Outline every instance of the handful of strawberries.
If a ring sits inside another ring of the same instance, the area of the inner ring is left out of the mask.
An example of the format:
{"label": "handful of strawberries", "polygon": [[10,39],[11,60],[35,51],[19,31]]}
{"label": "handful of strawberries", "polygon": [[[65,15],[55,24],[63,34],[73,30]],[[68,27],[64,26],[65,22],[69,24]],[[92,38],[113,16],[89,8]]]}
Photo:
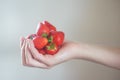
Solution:
{"label": "handful of strawberries", "polygon": [[39,52],[40,53],[46,55],[44,54],[48,54],[52,55],[56,54],[61,47],[63,43],[64,39],[64,32],[60,31],[57,31],[55,26],[54,26],[47,21],[45,21],[43,22],[38,24],[38,25],[37,29],[36,34],[32,34],[27,37],[29,39],[33,40],[34,45],[35,47]]}

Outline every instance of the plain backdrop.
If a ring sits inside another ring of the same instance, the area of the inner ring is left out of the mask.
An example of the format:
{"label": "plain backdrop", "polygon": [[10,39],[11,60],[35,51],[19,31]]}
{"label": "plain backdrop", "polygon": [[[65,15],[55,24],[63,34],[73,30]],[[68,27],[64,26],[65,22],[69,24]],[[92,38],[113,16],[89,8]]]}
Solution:
{"label": "plain backdrop", "polygon": [[80,42],[84,42],[92,44],[107,45],[109,46],[120,47],[120,0],[0,0],[0,80],[120,80],[120,70],[118,70],[106,67],[105,66],[86,61],[78,60],[72,60],[54,67],[54,68],[48,70],[37,68],[31,68],[25,67],[21,65],[21,57],[19,44],[19,40],[21,36],[27,36],[28,34],[35,33],[36,27],[38,23],[43,21],[46,20],[53,24],[57,27],[58,30],[61,30],[65,32],[66,40],[68,40]]}

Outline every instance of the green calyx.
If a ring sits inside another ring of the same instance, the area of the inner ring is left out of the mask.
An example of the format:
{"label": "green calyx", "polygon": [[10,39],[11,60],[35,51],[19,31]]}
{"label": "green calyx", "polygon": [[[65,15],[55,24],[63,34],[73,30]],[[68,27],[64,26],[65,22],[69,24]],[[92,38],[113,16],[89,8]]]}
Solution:
{"label": "green calyx", "polygon": [[51,35],[48,39],[49,44],[50,43],[53,42],[53,37]]}
{"label": "green calyx", "polygon": [[53,43],[51,43],[48,47],[47,45],[47,49],[50,50],[54,49],[55,48],[55,44]]}
{"label": "green calyx", "polygon": [[47,33],[43,33],[42,36],[43,37],[47,38],[48,34]]}

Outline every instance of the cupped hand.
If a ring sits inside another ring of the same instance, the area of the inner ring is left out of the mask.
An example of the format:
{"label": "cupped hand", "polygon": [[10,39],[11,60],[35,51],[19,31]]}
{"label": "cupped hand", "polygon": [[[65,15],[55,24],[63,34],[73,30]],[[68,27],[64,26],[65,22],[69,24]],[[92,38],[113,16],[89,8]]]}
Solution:
{"label": "cupped hand", "polygon": [[64,42],[62,46],[58,52],[54,55],[50,55],[46,54],[48,55],[43,55],[38,52],[34,46],[33,41],[29,39],[24,39],[26,38],[22,37],[20,42],[21,50],[22,59],[22,63],[24,66],[35,67],[47,69],[52,67],[58,64],[62,63],[71,59],[72,59],[76,58],[77,48],[77,47],[76,43],[70,42]]}

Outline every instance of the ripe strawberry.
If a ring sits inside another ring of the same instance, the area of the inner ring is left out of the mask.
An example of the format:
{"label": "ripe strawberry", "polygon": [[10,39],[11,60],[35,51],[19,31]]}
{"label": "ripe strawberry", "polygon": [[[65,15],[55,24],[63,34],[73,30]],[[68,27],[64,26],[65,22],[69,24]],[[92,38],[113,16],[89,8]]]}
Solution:
{"label": "ripe strawberry", "polygon": [[56,27],[51,24],[47,21],[42,22],[48,27],[50,31],[56,31]]}
{"label": "ripe strawberry", "polygon": [[39,23],[37,27],[37,29],[36,33],[39,37],[40,36],[43,34],[44,34],[48,35],[50,31],[48,27],[44,24],[43,23]]}
{"label": "ripe strawberry", "polygon": [[54,31],[50,32],[50,34],[48,38],[48,42],[52,42],[56,44],[57,46],[61,46],[64,40],[64,33],[61,31]]}
{"label": "ripe strawberry", "polygon": [[38,49],[39,53],[45,55],[46,54],[45,49]]}
{"label": "ripe strawberry", "polygon": [[56,44],[55,43],[51,43],[49,44],[45,47],[46,53],[52,55],[56,54],[59,49],[58,48]]}
{"label": "ripe strawberry", "polygon": [[35,48],[40,49],[41,49],[46,46],[48,42],[47,38],[41,37],[37,36],[39,37],[35,37],[33,40],[33,41]]}
{"label": "ripe strawberry", "polygon": [[33,39],[38,35],[34,34],[30,34],[32,35],[28,35],[27,38],[28,39],[34,40]]}
{"label": "ripe strawberry", "polygon": [[53,55],[57,53],[57,52],[61,47],[63,43],[64,39],[64,33],[61,31],[57,31],[55,26],[54,26],[47,21],[45,21],[43,22],[38,24],[37,31],[36,29],[36,34],[32,34],[27,37],[29,39],[33,40],[34,45],[35,47],[39,52],[41,54],[46,55],[44,54],[49,54]]}

